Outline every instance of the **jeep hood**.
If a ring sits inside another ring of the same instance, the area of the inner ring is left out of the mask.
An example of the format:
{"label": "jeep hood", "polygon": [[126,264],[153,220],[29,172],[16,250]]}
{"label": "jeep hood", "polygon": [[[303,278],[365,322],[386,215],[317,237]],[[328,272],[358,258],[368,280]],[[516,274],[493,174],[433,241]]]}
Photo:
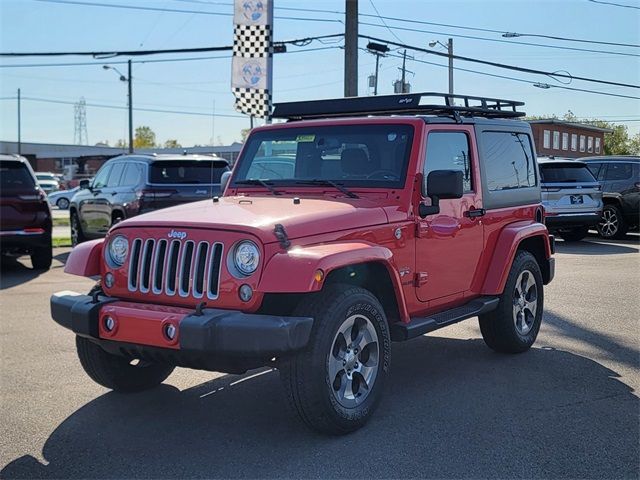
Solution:
{"label": "jeep hood", "polygon": [[289,239],[294,239],[334,231],[362,228],[387,223],[387,216],[379,204],[367,199],[315,199],[303,198],[296,205],[291,197],[256,197],[236,196],[234,197],[221,197],[217,203],[210,199],[181,205],[144,214],[121,222],[116,228],[137,228],[162,227],[179,231],[185,229],[196,228],[248,232],[258,237],[264,244],[278,241],[273,233],[275,224],[283,224]]}

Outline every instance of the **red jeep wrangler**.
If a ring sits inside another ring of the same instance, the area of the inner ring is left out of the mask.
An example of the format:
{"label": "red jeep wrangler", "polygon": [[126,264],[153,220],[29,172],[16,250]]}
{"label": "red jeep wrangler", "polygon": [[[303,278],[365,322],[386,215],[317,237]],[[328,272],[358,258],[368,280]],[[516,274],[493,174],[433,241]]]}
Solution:
{"label": "red jeep wrangler", "polygon": [[50,298],[53,320],[75,332],[79,359],[87,374],[97,383],[117,391],[137,391],[153,387],[165,380],[176,366],[234,373],[265,366],[278,367],[291,404],[306,424],[322,432],[341,434],[360,428],[372,414],[381,397],[390,366],[391,341],[404,341],[477,315],[485,343],[496,351],[516,353],[528,350],[537,337],[543,314],[543,286],[554,277],[553,241],[543,223],[538,170],[529,124],[516,120],[521,102],[431,93],[277,104],[273,116],[290,121],[257,128],[251,132],[222,196],[138,216],[115,225],[105,239],[83,243],[72,251],[64,271],[81,276],[100,276],[101,282],[87,295],[63,291]]}

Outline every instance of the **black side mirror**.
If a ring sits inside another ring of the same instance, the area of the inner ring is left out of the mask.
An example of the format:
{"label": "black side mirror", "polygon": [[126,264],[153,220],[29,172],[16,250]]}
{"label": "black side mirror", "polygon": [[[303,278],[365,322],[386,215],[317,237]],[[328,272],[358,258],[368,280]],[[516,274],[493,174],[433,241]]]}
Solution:
{"label": "black side mirror", "polygon": [[89,189],[90,187],[90,181],[87,179],[82,179],[81,181],[80,179],[79,185],[80,189]]}
{"label": "black side mirror", "polygon": [[221,194],[224,194],[224,192],[228,184],[232,174],[232,171],[226,171],[221,175],[221,179],[220,183],[221,185],[220,190]]}
{"label": "black side mirror", "polygon": [[425,218],[426,216],[436,214],[440,212],[439,203],[439,199],[450,199],[461,198],[463,195],[463,175],[461,171],[455,170],[436,170],[429,173],[427,179],[427,195],[432,201],[432,205],[430,206],[421,203],[419,206],[419,214],[421,218]]}

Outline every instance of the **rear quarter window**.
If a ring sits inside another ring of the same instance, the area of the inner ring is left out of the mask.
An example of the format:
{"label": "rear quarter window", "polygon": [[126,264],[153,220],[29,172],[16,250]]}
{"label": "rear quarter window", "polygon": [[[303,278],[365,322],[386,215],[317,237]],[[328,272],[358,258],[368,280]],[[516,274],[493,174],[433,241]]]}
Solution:
{"label": "rear quarter window", "polygon": [[487,131],[482,133],[483,139],[487,186],[489,191],[496,191],[511,190],[532,187],[536,186],[536,163],[529,135],[521,133],[502,131]]}
{"label": "rear quarter window", "polygon": [[35,188],[35,181],[27,166],[20,162],[14,161],[0,161],[0,190],[31,190]]}
{"label": "rear quarter window", "polygon": [[544,183],[569,183],[592,182],[596,182],[596,178],[586,166],[578,165],[573,166],[569,165],[555,165],[544,164],[540,166],[541,181]]}
{"label": "rear quarter window", "polygon": [[150,163],[149,172],[149,182],[153,184],[214,184],[219,183],[223,173],[229,169],[226,162],[202,160],[161,160]]}

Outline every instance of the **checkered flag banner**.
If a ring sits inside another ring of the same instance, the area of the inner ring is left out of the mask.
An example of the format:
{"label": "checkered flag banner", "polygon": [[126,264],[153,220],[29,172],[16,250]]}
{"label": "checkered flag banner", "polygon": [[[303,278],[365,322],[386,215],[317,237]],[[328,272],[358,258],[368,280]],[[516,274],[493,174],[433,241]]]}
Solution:
{"label": "checkered flag banner", "polygon": [[233,57],[232,62],[232,90],[235,97],[235,109],[242,113],[257,117],[269,117],[271,111],[272,101],[271,93],[272,75],[273,37],[272,31],[273,0],[235,0]]}

